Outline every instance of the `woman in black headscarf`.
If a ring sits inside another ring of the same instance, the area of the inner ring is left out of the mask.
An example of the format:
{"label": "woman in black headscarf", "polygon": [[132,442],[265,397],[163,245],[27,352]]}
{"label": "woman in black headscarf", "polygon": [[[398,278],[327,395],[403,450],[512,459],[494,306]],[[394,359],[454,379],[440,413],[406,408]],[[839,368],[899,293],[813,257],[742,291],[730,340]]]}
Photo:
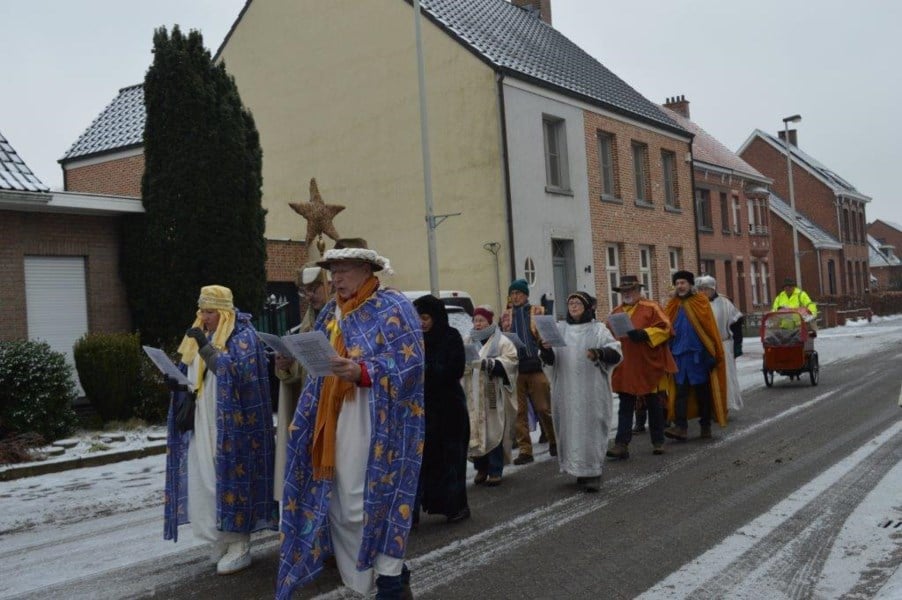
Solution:
{"label": "woman in black headscarf", "polygon": [[460,333],[449,325],[447,311],[442,301],[430,294],[417,299],[413,304],[420,315],[425,345],[425,374],[424,397],[426,428],[423,458],[419,481],[418,504],[415,508],[414,521],[418,521],[420,504],[426,513],[446,515],[448,523],[462,521],[470,516],[466,494],[466,474],[469,437],[469,421],[466,399],[461,383],[465,365],[465,351]]}

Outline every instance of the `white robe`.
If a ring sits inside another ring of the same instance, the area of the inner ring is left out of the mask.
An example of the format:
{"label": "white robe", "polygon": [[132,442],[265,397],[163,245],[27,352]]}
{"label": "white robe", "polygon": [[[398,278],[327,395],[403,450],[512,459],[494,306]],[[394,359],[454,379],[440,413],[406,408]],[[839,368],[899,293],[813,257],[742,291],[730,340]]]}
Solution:
{"label": "white robe", "polygon": [[594,321],[589,323],[575,324],[560,322],[558,326],[567,345],[553,349],[555,355],[551,381],[552,401],[552,414],[557,440],[558,459],[561,471],[577,477],[596,477],[601,476],[613,417],[613,399],[610,380],[615,364],[599,363],[600,367],[586,357],[587,349],[610,348],[621,354],[621,345],[603,324]]}
{"label": "white robe", "polygon": [[[472,459],[486,455],[503,442],[504,454],[504,464],[510,464],[512,439],[511,430],[514,425],[517,413],[516,382],[518,359],[516,347],[499,329],[493,334],[479,350],[480,361],[474,361],[466,365],[463,381],[463,385],[466,393],[470,425],[470,437],[468,454]],[[510,383],[505,386],[503,379],[495,378],[490,382],[488,377],[479,367],[481,359],[492,358],[501,362]],[[480,343],[467,339],[465,343]],[[488,396],[494,389],[494,398]]]}
{"label": "white robe", "polygon": [[[194,429],[188,447],[188,515],[194,537],[212,543],[216,547],[214,554],[225,551],[225,545],[230,543],[249,540],[249,534],[220,531],[217,526],[216,478],[214,461],[216,453],[217,439],[216,403],[217,379],[212,370],[206,368],[203,387],[196,401]],[[196,382],[200,359],[199,354],[188,368],[187,378],[192,382]]]}
{"label": "white robe", "polygon": [[741,409],[743,405],[733,349],[733,336],[729,327],[741,318],[742,314],[729,299],[719,295],[711,302],[723,346],[726,364],[727,384],[727,403],[729,411]]}

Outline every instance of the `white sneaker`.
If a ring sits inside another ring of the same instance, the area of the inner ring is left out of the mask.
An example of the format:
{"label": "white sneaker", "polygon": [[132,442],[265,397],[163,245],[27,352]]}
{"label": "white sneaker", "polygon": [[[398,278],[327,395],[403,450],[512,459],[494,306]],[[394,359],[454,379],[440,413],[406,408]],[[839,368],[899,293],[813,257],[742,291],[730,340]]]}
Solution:
{"label": "white sneaker", "polygon": [[217,562],[217,574],[222,575],[226,575],[238,572],[250,566],[251,562],[251,556],[248,541],[229,543],[228,550],[222,558]]}

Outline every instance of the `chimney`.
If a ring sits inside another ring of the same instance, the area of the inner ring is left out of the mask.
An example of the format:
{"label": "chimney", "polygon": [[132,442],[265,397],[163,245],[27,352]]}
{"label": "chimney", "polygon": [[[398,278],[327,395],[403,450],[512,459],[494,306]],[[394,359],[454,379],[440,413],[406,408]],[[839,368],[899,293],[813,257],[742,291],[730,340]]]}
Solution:
{"label": "chimney", "polygon": [[511,0],[512,4],[524,10],[540,19],[550,26],[552,25],[551,4],[551,0]]}
{"label": "chimney", "polygon": [[[793,146],[798,147],[797,138],[797,129],[788,129],[789,137],[789,143]],[[778,137],[782,142],[785,138],[785,131],[783,130],[778,131]]]}
{"label": "chimney", "polygon": [[671,98],[667,98],[663,106],[679,114],[685,118],[690,120],[689,102],[684,95],[679,96],[675,96]]}

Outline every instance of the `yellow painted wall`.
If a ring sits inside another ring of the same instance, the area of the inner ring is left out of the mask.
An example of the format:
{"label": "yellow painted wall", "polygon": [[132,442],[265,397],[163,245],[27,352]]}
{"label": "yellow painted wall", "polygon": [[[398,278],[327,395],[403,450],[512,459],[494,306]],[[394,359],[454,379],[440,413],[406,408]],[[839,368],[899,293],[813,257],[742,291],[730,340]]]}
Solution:
{"label": "yellow painted wall", "polygon": [[[348,207],[333,222],[343,237],[365,237],[371,246],[390,259],[397,274],[384,282],[400,289],[429,289],[429,280],[413,13],[411,5],[401,0],[257,0],[252,2],[220,55],[235,78],[244,103],[254,114],[263,149],[263,204],[267,208],[266,237],[272,239],[304,240],[307,222],[288,207],[289,202],[308,201],[308,179],[316,177],[324,202]],[[489,240],[503,243],[500,255],[502,291],[506,291],[509,260],[498,107],[494,71],[425,19],[421,19],[425,58],[435,214],[464,213],[446,220],[436,231],[441,289],[469,290],[476,303],[497,303],[494,257],[482,247]]]}

